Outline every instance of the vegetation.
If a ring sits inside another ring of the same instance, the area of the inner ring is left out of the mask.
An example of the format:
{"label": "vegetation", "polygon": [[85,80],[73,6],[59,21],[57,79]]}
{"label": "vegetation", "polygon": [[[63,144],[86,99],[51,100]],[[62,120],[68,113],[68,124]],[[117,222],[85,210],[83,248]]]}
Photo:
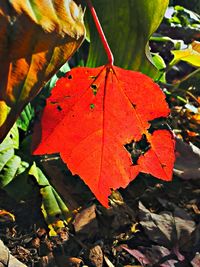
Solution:
{"label": "vegetation", "polygon": [[[199,138],[200,98],[199,80],[200,74],[200,27],[199,4],[195,2],[158,0],[150,1],[142,0],[92,1],[107,40],[102,40],[102,33],[98,32],[91,14],[93,8],[90,1],[86,1],[89,6],[84,14],[85,3],[81,1],[66,1],[67,9],[60,0],[40,1],[32,6],[31,1],[25,2],[16,0],[11,4],[0,4],[2,29],[0,54],[2,61],[0,92],[0,186],[0,237],[9,248],[13,255],[28,266],[82,266],[83,262],[87,266],[199,266],[199,203],[198,199],[200,142]],[[85,141],[96,129],[103,132],[103,137]],[[45,154],[32,156],[33,147],[39,144],[34,154]],[[39,135],[42,124],[42,140]],[[176,142],[176,146],[174,166],[174,146]],[[123,100],[124,95],[128,96],[128,101]],[[103,166],[99,175],[99,165]],[[12,21],[6,20],[9,15]],[[72,149],[76,150],[72,157]],[[78,145],[84,141],[84,146]],[[0,263],[5,261],[0,257]]]}

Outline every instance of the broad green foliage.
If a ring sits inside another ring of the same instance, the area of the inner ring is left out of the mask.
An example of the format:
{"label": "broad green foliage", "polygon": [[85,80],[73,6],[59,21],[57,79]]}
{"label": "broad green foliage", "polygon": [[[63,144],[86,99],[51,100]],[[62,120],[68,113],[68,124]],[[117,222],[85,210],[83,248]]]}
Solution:
{"label": "broad green foliage", "polygon": [[185,0],[170,0],[170,5],[179,5],[184,7],[197,13],[200,13],[200,1],[198,0],[189,0],[191,1]]}
{"label": "broad green foliage", "polygon": [[17,123],[18,128],[22,129],[23,131],[27,131],[30,123],[34,116],[34,110],[30,103],[24,108],[24,109],[21,113],[16,123]]}
{"label": "broad green foliage", "polygon": [[200,23],[200,16],[192,11],[187,9],[182,6],[176,6],[174,7],[169,7],[166,14],[166,19],[169,24],[173,26],[179,26],[195,28],[200,28],[199,21]]}
{"label": "broad green foliage", "polygon": [[[156,73],[156,69],[151,62],[153,62],[149,51],[148,41],[153,32],[157,29],[163,17],[168,4],[168,0],[156,0],[152,1],[140,0],[111,0],[109,1],[105,0],[97,1],[99,0],[94,0],[93,3],[104,31],[107,39],[115,58],[115,64],[124,68],[140,71],[155,78]],[[89,67],[93,67],[105,64],[106,60],[106,56],[94,24],[88,14],[90,37],[90,47],[89,56],[87,64]]]}
{"label": "broad green foliage", "polygon": [[[42,197],[42,201],[41,206],[44,217],[48,224],[58,219],[54,216],[60,215],[63,220],[67,218],[68,209],[56,191],[51,185],[41,169],[37,167],[35,163],[31,160],[28,162],[23,160],[22,156],[17,155],[19,147],[19,134],[17,124],[24,125],[19,122],[14,125],[4,140],[0,145],[0,188],[4,190],[14,199],[18,201],[23,199],[24,200],[31,197],[35,194],[35,197],[37,197],[36,191],[40,193]],[[38,188],[34,185],[33,178],[37,182]]]}

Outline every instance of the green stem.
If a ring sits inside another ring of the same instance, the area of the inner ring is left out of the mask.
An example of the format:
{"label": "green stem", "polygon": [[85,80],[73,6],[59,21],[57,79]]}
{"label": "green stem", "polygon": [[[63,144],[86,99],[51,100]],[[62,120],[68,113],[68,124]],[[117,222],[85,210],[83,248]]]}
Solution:
{"label": "green stem", "polygon": [[89,8],[95,24],[101,40],[106,53],[108,59],[108,63],[112,66],[114,63],[114,59],[113,55],[106,38],[100,23],[94,7],[92,4],[91,0],[86,0],[87,4]]}
{"label": "green stem", "polygon": [[183,78],[177,82],[177,86],[181,83],[187,80],[199,72],[200,72],[200,68],[199,68],[195,70],[194,71],[187,75]]}

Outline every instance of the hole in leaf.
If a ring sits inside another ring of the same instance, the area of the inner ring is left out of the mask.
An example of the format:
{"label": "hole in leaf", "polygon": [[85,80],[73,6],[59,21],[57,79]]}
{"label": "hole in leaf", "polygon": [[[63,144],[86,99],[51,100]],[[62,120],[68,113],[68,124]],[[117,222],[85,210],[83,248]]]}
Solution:
{"label": "hole in leaf", "polygon": [[96,79],[98,77],[96,76],[89,76],[90,79]]}
{"label": "hole in leaf", "polygon": [[72,79],[72,75],[70,73],[67,77],[68,79]]}
{"label": "hole in leaf", "polygon": [[97,89],[97,85],[96,84],[92,84],[91,87],[93,90]]}
{"label": "hole in leaf", "polygon": [[94,104],[90,104],[90,108],[93,109],[95,108],[95,105]]}
{"label": "hole in leaf", "polygon": [[92,90],[94,95],[98,94],[97,93],[97,90],[98,88],[96,84],[92,84],[91,87]]}
{"label": "hole in leaf", "polygon": [[56,105],[58,106],[56,107],[58,111],[62,111],[62,107],[60,105]]}
{"label": "hole in leaf", "polygon": [[125,145],[125,147],[130,154],[131,154],[132,162],[135,164],[137,164],[137,162],[140,156],[146,153],[150,148],[150,144],[147,140],[146,136],[144,135],[143,135],[140,141],[135,142],[133,141],[130,143]]}
{"label": "hole in leaf", "polygon": [[161,129],[161,130],[163,129],[167,130],[171,130],[169,126],[166,122],[166,118],[161,118],[163,117],[155,119],[153,120],[148,122],[151,124],[151,125],[148,131],[152,134],[155,130]]}

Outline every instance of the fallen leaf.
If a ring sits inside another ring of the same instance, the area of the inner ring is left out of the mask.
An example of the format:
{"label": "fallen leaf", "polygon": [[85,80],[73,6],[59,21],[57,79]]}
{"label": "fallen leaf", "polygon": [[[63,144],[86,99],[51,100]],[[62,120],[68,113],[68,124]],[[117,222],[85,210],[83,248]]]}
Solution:
{"label": "fallen leaf", "polygon": [[[83,266],[83,261],[81,259],[74,257],[68,257],[66,261],[67,266],[66,264],[66,266],[77,267]],[[61,263],[63,266],[64,262],[64,261],[62,261]]]}
{"label": "fallen leaf", "polygon": [[56,0],[37,0],[33,1],[16,0],[14,1],[0,1],[0,21],[1,25],[0,42],[0,58],[2,67],[0,70],[0,77],[1,81],[0,86],[0,141],[2,141],[15,121],[17,117],[27,103],[38,93],[41,88],[78,48],[84,39],[85,31],[83,21],[83,11],[71,0],[64,1]]}
{"label": "fallen leaf", "polygon": [[103,265],[103,253],[101,247],[98,245],[96,245],[90,249],[89,252],[88,258],[90,262],[91,265],[97,267],[102,267]]}
{"label": "fallen leaf", "polygon": [[122,246],[123,249],[127,251],[127,252],[138,260],[142,266],[150,266],[169,267],[175,267],[175,263],[177,263],[177,260],[173,259],[173,255],[171,255],[171,251],[166,248],[162,246],[156,246],[154,245],[149,248],[147,247],[139,247],[136,249],[131,249],[124,246]]}
{"label": "fallen leaf", "polygon": [[[108,197],[111,192],[111,188],[115,190],[120,187],[125,187],[141,172],[150,174],[156,177],[167,181],[171,180],[174,161],[174,142],[172,134],[167,130],[155,130],[152,134],[148,130],[151,125],[150,121],[162,117],[166,117],[169,113],[169,109],[165,100],[165,96],[158,86],[148,77],[143,74],[126,70],[113,66],[106,65],[94,69],[88,68],[76,68],[67,73],[65,77],[60,79],[53,90],[52,94],[48,100],[41,120],[42,130],[40,144],[33,154],[47,154],[60,152],[62,158],[74,175],[78,174],[90,188],[97,198],[104,206],[108,207]],[[125,145],[134,141],[136,143],[146,141],[148,147],[138,158],[136,164],[132,163],[131,156],[129,152],[125,149]],[[40,129],[36,128],[34,137],[35,143]]]}
{"label": "fallen leaf", "polygon": [[108,257],[104,255],[104,259],[108,267],[115,267],[109,259]]}
{"label": "fallen leaf", "polygon": [[87,238],[91,238],[97,235],[98,229],[98,225],[96,217],[96,205],[92,205],[92,206],[86,208],[76,214],[75,219],[73,223],[76,234],[79,234],[79,238],[83,238],[81,239]]}
{"label": "fallen leaf", "polygon": [[199,267],[200,265],[200,253],[199,252],[197,253],[196,254],[192,261],[191,262],[192,266],[195,267]]}
{"label": "fallen leaf", "polygon": [[144,229],[145,232],[149,238],[151,240],[156,243],[172,250],[177,256],[180,260],[182,255],[181,256],[178,249],[185,245],[191,239],[191,235],[194,231],[196,226],[195,223],[187,213],[182,209],[174,206],[174,212],[164,211],[159,214],[154,213],[145,208],[143,204],[140,201],[139,206],[139,213],[140,223]]}
{"label": "fallen leaf", "polygon": [[14,222],[15,220],[15,216],[11,213],[3,209],[0,209],[0,221],[1,223]]}
{"label": "fallen leaf", "polygon": [[200,179],[200,149],[194,145],[192,143],[188,144],[184,142],[180,139],[176,138],[176,149],[175,147],[176,153],[176,158],[174,168],[174,173],[181,178],[186,180],[191,179]]}
{"label": "fallen leaf", "polygon": [[150,262],[150,261],[143,253],[136,249],[130,249],[124,246],[122,246],[123,249],[127,251],[127,252],[138,260],[142,266],[144,266],[151,263]]}

